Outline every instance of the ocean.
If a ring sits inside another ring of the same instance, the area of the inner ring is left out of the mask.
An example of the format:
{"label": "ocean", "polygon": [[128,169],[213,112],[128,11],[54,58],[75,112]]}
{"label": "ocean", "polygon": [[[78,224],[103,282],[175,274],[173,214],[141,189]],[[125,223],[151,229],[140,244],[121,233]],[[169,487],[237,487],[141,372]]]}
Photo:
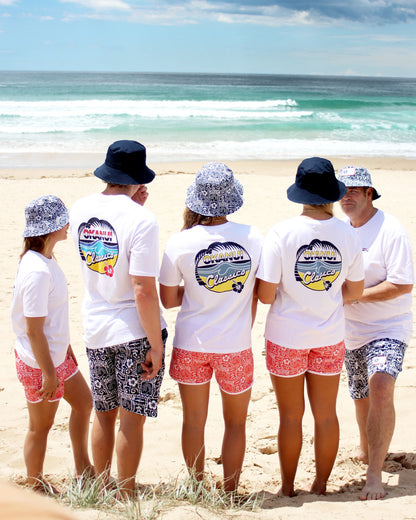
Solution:
{"label": "ocean", "polygon": [[73,158],[74,165],[85,154],[105,154],[108,144],[119,139],[135,139],[147,146],[149,162],[263,159],[287,159],[314,156],[380,156],[416,158],[416,79],[399,78],[300,76],[289,75],[132,73],[4,72],[0,73],[0,167],[41,167],[45,155],[56,157],[57,166],[62,156]]}

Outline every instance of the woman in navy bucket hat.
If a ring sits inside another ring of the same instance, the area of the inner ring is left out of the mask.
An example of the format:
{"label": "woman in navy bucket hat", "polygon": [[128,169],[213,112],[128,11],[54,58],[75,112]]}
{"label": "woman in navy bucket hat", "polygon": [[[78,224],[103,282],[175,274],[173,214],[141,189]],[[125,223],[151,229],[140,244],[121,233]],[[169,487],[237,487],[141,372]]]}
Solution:
{"label": "woman in navy bucket hat", "polygon": [[304,387],[306,386],[315,424],[315,456],[316,474],[310,492],[323,495],[338,451],[339,427],[336,412],[336,399],[345,350],[344,335],[343,298],[357,298],[363,290],[363,267],[360,247],[353,229],[333,216],[333,203],[341,199],[346,191],[345,185],[337,180],[331,162],[323,158],[313,157],[304,160],[298,167],[295,182],[286,190],[289,200],[303,205],[300,215],[273,226],[265,239],[258,275],[258,297],[263,303],[271,304],[266,321],[266,362],[276,396],[280,419],[278,438],[278,448],[282,480],[281,493],[286,496],[295,495],[295,477],[302,444],[302,421],[304,410]]}
{"label": "woman in navy bucket hat", "polygon": [[43,470],[48,434],[52,426],[59,402],[62,397],[72,406],[69,427],[75,464],[75,474],[80,477],[94,472],[88,454],[89,421],[92,407],[91,393],[80,371],[70,343],[68,309],[68,292],[66,279],[54,257],[54,247],[59,241],[66,240],[69,220],[69,213],[63,202],[55,195],[45,195],[34,200],[25,207],[26,226],[23,233],[24,245],[15,282],[11,312],[13,328],[16,335],[15,354],[18,378],[24,386],[30,425],[25,439],[24,456],[27,470],[28,482],[35,490],[54,494],[58,491],[43,478]]}

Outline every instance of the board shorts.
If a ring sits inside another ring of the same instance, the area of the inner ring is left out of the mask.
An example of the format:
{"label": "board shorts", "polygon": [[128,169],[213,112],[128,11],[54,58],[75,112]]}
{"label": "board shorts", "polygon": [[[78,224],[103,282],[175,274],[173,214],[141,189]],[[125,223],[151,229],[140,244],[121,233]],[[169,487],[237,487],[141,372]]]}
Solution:
{"label": "board shorts", "polygon": [[345,346],[344,341],[334,345],[317,348],[305,349],[295,349],[279,346],[266,339],[266,365],[269,372],[273,375],[281,377],[295,377],[303,374],[307,372],[319,375],[331,376],[340,374],[343,366],[345,351]]}
{"label": "board shorts", "polygon": [[[37,392],[42,388],[43,380],[43,375],[41,369],[32,367],[23,362],[15,350],[15,360],[18,379],[22,384],[24,388],[26,400],[31,403],[38,403],[43,401]],[[64,395],[64,383],[79,371],[79,369],[73,358],[67,355],[63,363],[56,367],[56,373],[60,383],[53,398],[48,400],[48,402],[52,402],[59,401]]]}
{"label": "board shorts", "polygon": [[253,381],[253,371],[254,367],[253,356],[251,348],[239,352],[225,353],[204,353],[191,351],[174,347],[172,353],[169,373],[172,378],[179,383],[190,385],[200,385],[208,383],[211,379],[214,372],[217,383],[221,390],[228,394],[240,394],[251,388]]}
{"label": "board shorts", "polygon": [[355,350],[346,350],[345,363],[348,379],[349,392],[352,399],[361,399],[369,397],[369,380],[372,375],[378,372],[390,374],[396,380],[402,369],[405,351],[407,347],[407,344],[399,340],[387,338],[382,338],[373,341]]}
{"label": "board shorts", "polygon": [[[147,352],[151,348],[147,338],[141,338],[133,341],[113,346],[94,349],[87,348],[87,354],[89,366],[91,388],[94,409],[99,412],[105,412],[120,407],[128,411],[148,417],[157,417],[157,407],[165,368],[163,351],[162,367],[154,378],[144,381],[141,376],[143,370],[141,364],[144,363]],[[162,329],[162,338],[165,350],[167,331]]]}

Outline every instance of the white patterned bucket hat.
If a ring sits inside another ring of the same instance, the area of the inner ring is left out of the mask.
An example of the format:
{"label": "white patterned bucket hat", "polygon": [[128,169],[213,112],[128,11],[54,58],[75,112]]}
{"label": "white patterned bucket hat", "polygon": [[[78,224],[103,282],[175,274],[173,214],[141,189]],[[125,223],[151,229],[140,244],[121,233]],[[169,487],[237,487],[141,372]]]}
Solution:
{"label": "white patterned bucket hat", "polygon": [[35,199],[28,204],[25,209],[26,226],[23,233],[23,237],[34,237],[48,234],[63,228],[69,221],[69,213],[63,202],[57,197],[53,195],[46,195]]}
{"label": "white patterned bucket hat", "polygon": [[381,196],[373,186],[370,173],[366,168],[362,167],[348,166],[339,169],[337,176],[338,180],[342,181],[347,187],[373,187],[373,194],[372,198],[373,200],[377,199]]}
{"label": "white patterned bucket hat", "polygon": [[224,216],[235,212],[243,205],[243,187],[239,181],[235,179],[232,170],[222,163],[213,162],[205,165],[197,172],[194,183],[188,187],[185,203],[190,210],[204,216]]}

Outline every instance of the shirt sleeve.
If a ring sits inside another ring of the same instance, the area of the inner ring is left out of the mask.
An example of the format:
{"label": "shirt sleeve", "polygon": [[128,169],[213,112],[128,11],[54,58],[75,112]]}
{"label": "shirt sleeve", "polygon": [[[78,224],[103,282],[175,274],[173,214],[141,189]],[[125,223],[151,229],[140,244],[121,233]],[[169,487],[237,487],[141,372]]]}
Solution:
{"label": "shirt sleeve", "polygon": [[353,259],[351,263],[348,268],[346,279],[353,282],[356,281],[360,281],[364,279],[364,265],[363,256],[358,236],[354,231],[348,238],[353,247]]}
{"label": "shirt sleeve", "polygon": [[386,264],[387,275],[386,280],[394,284],[414,284],[414,272],[410,240],[407,234],[403,229],[403,231],[390,238],[386,244],[385,264]]}
{"label": "shirt sleeve", "polygon": [[158,242],[159,234],[158,225],[155,218],[148,218],[138,226],[134,233],[130,251],[129,274],[133,276],[142,276],[157,277],[159,273],[159,253]]}
{"label": "shirt sleeve", "polygon": [[50,276],[48,273],[35,271],[28,274],[25,279],[23,293],[23,313],[25,317],[46,317],[48,314],[48,304],[50,285]]}
{"label": "shirt sleeve", "polygon": [[180,270],[178,266],[176,250],[175,245],[175,239],[173,236],[167,243],[165,249],[162,259],[161,267],[160,271],[159,282],[163,285],[173,287],[180,285],[182,279],[182,275]]}
{"label": "shirt sleeve", "polygon": [[278,284],[280,282],[282,273],[281,254],[278,234],[271,230],[266,236],[263,244],[259,267],[257,274],[257,278],[261,279],[267,282]]}

